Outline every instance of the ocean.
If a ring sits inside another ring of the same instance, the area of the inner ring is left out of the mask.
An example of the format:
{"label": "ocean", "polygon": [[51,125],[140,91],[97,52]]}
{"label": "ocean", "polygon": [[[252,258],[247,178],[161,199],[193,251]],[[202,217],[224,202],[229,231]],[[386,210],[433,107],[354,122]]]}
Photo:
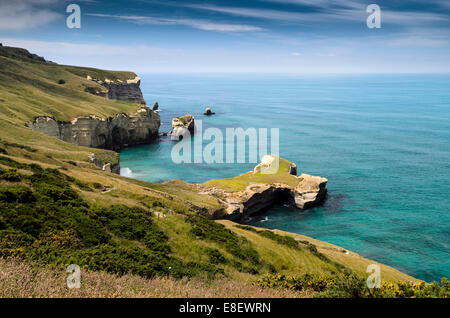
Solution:
{"label": "ocean", "polygon": [[[318,76],[227,74],[141,74],[141,88],[148,105],[158,100],[162,124],[160,132],[170,131],[172,117],[190,114],[203,121],[203,128],[216,127],[225,132],[225,128],[279,128],[279,155],[298,165],[298,172],[322,176],[328,179],[328,197],[323,205],[303,212],[282,206],[277,206],[249,220],[252,225],[298,233],[338,245],[427,281],[439,280],[450,275],[450,75],[322,75]],[[215,164],[175,164],[170,157],[174,142],[165,136],[160,142],[126,149],[121,152],[121,174],[142,180],[160,182],[176,178],[193,183],[201,183],[211,179],[233,177],[253,169],[255,163]],[[202,114],[206,107],[211,107],[216,115],[208,117]]]}

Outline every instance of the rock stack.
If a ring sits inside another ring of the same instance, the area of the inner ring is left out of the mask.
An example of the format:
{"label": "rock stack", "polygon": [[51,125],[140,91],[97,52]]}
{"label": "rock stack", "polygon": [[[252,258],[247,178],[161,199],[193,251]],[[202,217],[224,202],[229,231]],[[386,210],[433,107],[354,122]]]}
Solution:
{"label": "rock stack", "polygon": [[169,135],[171,135],[171,139],[174,140],[178,141],[184,138],[185,137],[189,137],[193,135],[194,134],[195,128],[194,117],[191,115],[185,115],[180,117],[176,117],[172,119],[172,126],[173,130],[169,132]]}
{"label": "rock stack", "polygon": [[216,112],[212,112],[211,108],[206,108],[204,112],[204,115],[210,116],[208,115],[214,115],[215,113]]}

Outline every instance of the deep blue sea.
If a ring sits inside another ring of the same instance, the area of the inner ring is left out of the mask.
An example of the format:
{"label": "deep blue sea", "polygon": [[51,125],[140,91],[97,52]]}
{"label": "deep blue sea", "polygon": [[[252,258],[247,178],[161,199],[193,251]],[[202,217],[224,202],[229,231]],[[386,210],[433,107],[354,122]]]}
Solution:
{"label": "deep blue sea", "polygon": [[[147,103],[159,102],[162,124],[160,132],[171,130],[171,117],[190,114],[203,121],[203,128],[216,127],[224,131],[229,127],[280,128],[280,156],[298,164],[299,172],[328,177],[329,196],[323,206],[303,212],[279,206],[251,219],[250,224],[303,234],[338,245],[427,281],[437,280],[444,276],[450,277],[450,75],[379,75],[319,76],[219,74],[213,75],[143,74],[141,87]],[[254,163],[230,164],[174,164],[171,159],[171,149],[175,143],[164,137],[159,143],[131,148],[121,152],[122,174],[147,181],[160,182],[176,178],[195,183],[242,174],[254,168]],[[217,114],[210,117],[201,115],[207,105]]]}

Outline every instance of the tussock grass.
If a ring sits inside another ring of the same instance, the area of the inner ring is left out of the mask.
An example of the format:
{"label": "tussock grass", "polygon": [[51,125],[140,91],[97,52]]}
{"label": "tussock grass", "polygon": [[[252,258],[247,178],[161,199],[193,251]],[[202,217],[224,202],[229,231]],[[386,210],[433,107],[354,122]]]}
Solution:
{"label": "tussock grass", "polygon": [[40,266],[17,259],[0,259],[0,298],[11,297],[15,298],[22,297],[32,297],[36,298],[45,297],[95,298],[100,297],[105,298],[133,297],[144,298],[166,297],[179,298],[211,298],[215,297],[226,298],[232,297],[241,298],[300,298],[312,297],[312,292],[299,292],[282,289],[263,288],[249,282],[232,280],[233,279],[222,278],[212,281],[206,281],[201,279],[179,280],[172,278],[160,278],[146,279],[138,276],[128,275],[118,276],[100,272],[90,272],[82,270],[81,277],[81,289],[67,289],[66,281],[68,274],[62,269]]}

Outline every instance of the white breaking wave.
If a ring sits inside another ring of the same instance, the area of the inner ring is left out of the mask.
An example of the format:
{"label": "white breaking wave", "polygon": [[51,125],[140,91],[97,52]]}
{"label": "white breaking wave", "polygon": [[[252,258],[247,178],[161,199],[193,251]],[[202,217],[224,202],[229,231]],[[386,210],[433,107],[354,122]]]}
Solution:
{"label": "white breaking wave", "polygon": [[264,219],[260,220],[260,222],[266,222],[270,219],[266,216]]}
{"label": "white breaking wave", "polygon": [[133,173],[132,170],[127,167],[123,168],[121,168],[120,171],[120,175],[126,177],[132,178],[133,177]]}

